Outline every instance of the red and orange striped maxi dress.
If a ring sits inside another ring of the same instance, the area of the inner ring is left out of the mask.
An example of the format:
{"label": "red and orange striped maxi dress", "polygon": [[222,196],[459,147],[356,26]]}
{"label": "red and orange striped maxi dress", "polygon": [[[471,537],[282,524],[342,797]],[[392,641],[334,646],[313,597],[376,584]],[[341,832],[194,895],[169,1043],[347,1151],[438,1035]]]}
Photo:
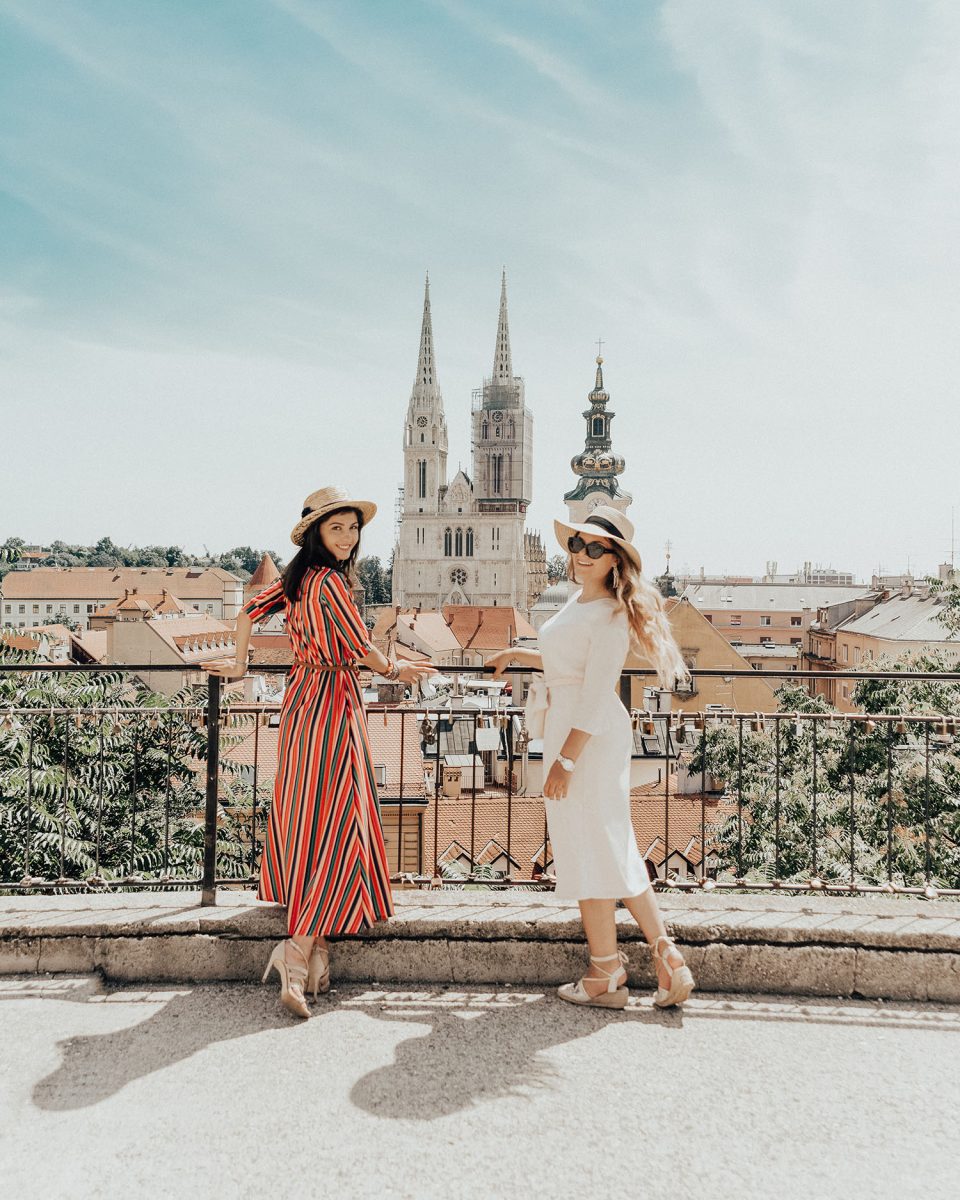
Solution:
{"label": "red and orange striped maxi dress", "polygon": [[259,898],[287,906],[289,934],[300,937],[354,933],[392,915],[393,907],[376,788],[358,672],[313,670],[310,666],[347,666],[370,652],[368,633],[342,574],[329,568],[310,568],[302,582],[298,600],[287,601],[279,579],[243,607],[254,622],[286,609],[286,626],[295,658],[283,700],[279,724],[278,765],[274,794],[260,870]]}

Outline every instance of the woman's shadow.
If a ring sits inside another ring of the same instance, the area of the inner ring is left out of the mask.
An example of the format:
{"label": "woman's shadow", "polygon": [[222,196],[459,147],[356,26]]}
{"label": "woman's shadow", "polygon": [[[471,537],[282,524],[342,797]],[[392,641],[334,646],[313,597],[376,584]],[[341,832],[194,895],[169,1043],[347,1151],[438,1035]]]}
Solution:
{"label": "woman's shadow", "polygon": [[[351,1089],[350,1100],[360,1109],[382,1118],[430,1120],[463,1110],[476,1103],[507,1096],[529,1095],[533,1091],[551,1087],[557,1073],[544,1054],[550,1049],[593,1035],[617,1021],[681,1027],[680,1013],[667,1014],[638,1004],[621,1013],[565,1005],[550,994],[501,992],[490,994],[454,993],[445,1004],[443,991],[433,994],[440,999],[421,1011],[415,1001],[374,1013],[379,1020],[431,1023],[427,1034],[407,1038],[397,1045],[392,1063],[365,1074]],[[377,1009],[384,1007],[384,997],[378,998]]]}
{"label": "woman's shadow", "polygon": [[[34,1087],[33,1102],[46,1111],[67,1111],[92,1106],[110,1098],[132,1082],[194,1056],[210,1045],[274,1030],[288,1030],[303,1051],[317,1031],[314,1023],[344,1012],[362,1013],[370,1019],[430,1026],[428,1033],[400,1040],[391,1063],[367,1073],[350,1087],[350,1101],[361,1109],[379,1117],[427,1120],[451,1114],[479,1102],[550,1086],[554,1071],[541,1054],[553,1047],[591,1035],[616,1020],[680,1026],[680,1016],[637,1006],[618,1014],[568,1007],[547,994],[435,990],[414,993],[382,988],[355,993],[351,990],[333,993],[315,1007],[310,1022],[295,1022],[277,1007],[273,993],[240,984],[176,990],[163,1002],[164,989],[129,995],[163,1005],[144,1020],[111,1032],[73,1036],[59,1043],[62,1063]],[[92,996],[77,995],[74,1002],[89,1003]],[[122,1002],[123,990],[112,994]]]}

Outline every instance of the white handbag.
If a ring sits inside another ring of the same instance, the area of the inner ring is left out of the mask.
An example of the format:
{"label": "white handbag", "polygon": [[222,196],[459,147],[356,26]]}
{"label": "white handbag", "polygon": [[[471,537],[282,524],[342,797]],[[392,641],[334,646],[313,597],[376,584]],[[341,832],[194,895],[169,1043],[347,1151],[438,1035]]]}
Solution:
{"label": "white handbag", "polygon": [[539,674],[532,676],[528,691],[524,712],[524,723],[529,739],[542,739],[545,731],[545,719],[548,706],[547,688],[543,676]]}

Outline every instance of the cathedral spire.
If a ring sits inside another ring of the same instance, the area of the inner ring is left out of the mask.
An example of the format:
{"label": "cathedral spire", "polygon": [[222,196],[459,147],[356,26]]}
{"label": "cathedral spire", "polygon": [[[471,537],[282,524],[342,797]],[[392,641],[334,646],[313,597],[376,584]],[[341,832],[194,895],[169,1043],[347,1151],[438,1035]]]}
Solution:
{"label": "cathedral spire", "polygon": [[503,267],[499,317],[493,373],[493,383],[512,383],[513,377],[507,310],[506,273]]}
{"label": "cathedral spire", "polygon": [[413,392],[422,396],[435,394],[438,390],[435,366],[429,283],[429,274],[426,274],[423,314],[417,373]]}

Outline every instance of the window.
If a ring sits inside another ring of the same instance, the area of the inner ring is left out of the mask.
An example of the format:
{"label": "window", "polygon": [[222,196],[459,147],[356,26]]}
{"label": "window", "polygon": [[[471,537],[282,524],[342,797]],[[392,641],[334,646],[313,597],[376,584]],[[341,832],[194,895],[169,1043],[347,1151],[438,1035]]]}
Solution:
{"label": "window", "polygon": [[32,607],[32,613],[37,614],[39,613],[40,608],[39,604],[33,604]]}
{"label": "window", "polygon": [[742,625],[742,619],[741,615],[730,615],[730,625],[738,627]]}
{"label": "window", "polygon": [[801,644],[801,638],[797,637],[791,637],[790,644],[795,646]]}
{"label": "window", "polygon": [[[5,613],[10,614],[12,610],[12,608],[10,604],[6,604],[5,607]],[[48,607],[48,612],[49,610],[49,605]]]}
{"label": "window", "polygon": [[48,614],[52,613],[53,609],[53,608],[52,604],[47,604],[45,607],[47,615]]}
{"label": "window", "polygon": [[418,498],[426,498],[426,460],[418,460],[417,466],[418,482],[417,480]]}
{"label": "window", "polygon": [[468,528],[466,532],[466,547],[465,552],[467,557],[472,557],[474,553],[474,532],[472,528]]}
{"label": "window", "polygon": [[482,439],[487,439],[489,435],[489,428],[487,422],[483,421],[481,428],[481,435]]}
{"label": "window", "polygon": [[849,698],[849,688],[847,684],[843,684],[842,687],[842,695],[845,700]]}
{"label": "window", "polygon": [[88,614],[94,611],[94,605],[88,603],[86,606],[86,611]]}
{"label": "window", "polygon": [[704,614],[704,615],[709,623],[713,624],[713,614]]}
{"label": "window", "polygon": [[491,491],[496,494],[501,494],[503,485],[503,457],[501,454],[491,455]]}
{"label": "window", "polygon": [[847,644],[843,644],[842,649],[842,662],[849,662],[849,648]]}
{"label": "window", "polygon": [[760,620],[760,625],[763,627],[767,627],[771,626],[772,622],[772,618],[768,615],[761,615]]}
{"label": "window", "polygon": [[449,558],[452,554],[452,531],[448,526],[444,531],[444,555]]}
{"label": "window", "polygon": [[455,556],[459,557],[463,557],[463,531],[461,527],[457,527],[455,534]]}
{"label": "window", "polygon": [[762,669],[762,664],[758,662],[752,662],[751,665],[753,669],[758,671]]}
{"label": "window", "polygon": [[25,613],[25,605],[21,603],[18,607],[18,611],[20,615]]}
{"label": "window", "polygon": [[773,644],[771,635],[760,635],[760,641],[761,645],[768,645]]}
{"label": "window", "polygon": [[800,627],[802,623],[802,617],[798,616],[790,616],[790,622],[791,626],[796,627]]}
{"label": "window", "polygon": [[73,607],[73,610],[75,614],[79,614],[80,612],[80,605],[76,603]]}
{"label": "window", "polygon": [[593,417],[593,437],[603,437],[604,433],[604,422],[603,417]]}
{"label": "window", "polygon": [[854,647],[854,665],[859,665],[861,658],[861,652],[860,647]]}
{"label": "window", "polygon": [[386,766],[382,764],[374,764],[375,781],[377,786],[381,788],[386,787]]}

